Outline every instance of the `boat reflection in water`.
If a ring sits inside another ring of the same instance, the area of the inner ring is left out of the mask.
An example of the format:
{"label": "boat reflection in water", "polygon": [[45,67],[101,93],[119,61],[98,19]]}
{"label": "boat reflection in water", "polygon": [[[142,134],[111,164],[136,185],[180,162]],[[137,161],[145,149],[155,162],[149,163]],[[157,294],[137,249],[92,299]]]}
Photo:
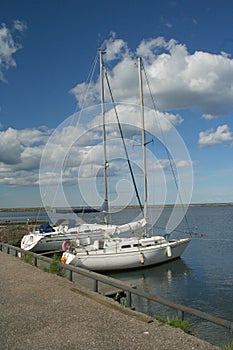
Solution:
{"label": "boat reflection in water", "polygon": [[[192,276],[192,272],[188,265],[181,259],[177,259],[170,262],[152,267],[131,271],[108,273],[108,276],[130,283],[137,286],[137,288],[149,295],[156,295],[168,299],[177,303],[185,304],[185,301],[188,301],[189,289],[189,280],[188,276]],[[154,302],[132,295],[132,303],[136,310],[147,314],[154,317],[154,316],[159,315],[162,317],[173,317],[176,313],[171,309]]]}

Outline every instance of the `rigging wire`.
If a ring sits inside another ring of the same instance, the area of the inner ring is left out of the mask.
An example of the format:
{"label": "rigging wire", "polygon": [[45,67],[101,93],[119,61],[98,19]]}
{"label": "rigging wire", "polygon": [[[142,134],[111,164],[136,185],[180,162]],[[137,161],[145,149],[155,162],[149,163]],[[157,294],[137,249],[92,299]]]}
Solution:
{"label": "rigging wire", "polygon": [[[163,132],[162,129],[159,118],[158,119],[158,125],[160,129],[164,145],[168,159],[171,170],[174,180],[176,188],[179,198],[182,208],[184,215],[185,221],[189,231],[190,236],[191,234],[190,225],[189,225],[183,202],[181,196],[179,188],[178,182],[172,162],[171,158],[170,153],[165,145],[166,145],[165,141],[165,137]],[[155,112],[157,111],[155,100],[150,87],[149,79],[144,66],[143,61],[142,62],[142,68],[144,72],[147,85],[149,91],[153,106]]]}
{"label": "rigging wire", "polygon": [[109,81],[108,76],[106,70],[105,72],[105,76],[109,90],[114,110],[116,116],[119,129],[121,137],[123,144],[124,149],[126,156],[127,161],[130,171],[131,176],[133,183],[137,199],[138,199],[139,205],[142,212],[143,214],[143,207],[140,198],[136,183],[135,178],[133,173],[131,164],[128,153],[124,138],[122,129],[119,118],[116,108],[116,105],[113,96]]}
{"label": "rigging wire", "polygon": [[[80,110],[80,116],[82,112],[85,106],[85,105],[89,90],[90,90],[91,82],[93,81],[93,77],[96,70],[96,66],[98,62],[98,53],[97,53],[91,67],[90,72],[86,80],[86,84],[88,84],[88,85],[84,93],[83,94],[82,104]],[[78,109],[78,105],[77,103],[74,113],[76,113]],[[79,119],[80,121],[80,118]]]}

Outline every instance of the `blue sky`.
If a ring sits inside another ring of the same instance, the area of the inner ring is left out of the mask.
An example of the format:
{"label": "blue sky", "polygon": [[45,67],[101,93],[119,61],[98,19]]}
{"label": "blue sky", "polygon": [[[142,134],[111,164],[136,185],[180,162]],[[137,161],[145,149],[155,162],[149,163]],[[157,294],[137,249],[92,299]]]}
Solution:
{"label": "blue sky", "polygon": [[[87,85],[86,81],[98,49],[103,42],[107,50],[106,63],[116,99],[126,104],[135,102],[131,98],[135,90],[132,64],[138,53],[143,57],[155,97],[161,112],[167,114],[168,119],[181,137],[189,152],[194,176],[192,180],[193,188],[190,201],[194,203],[233,202],[232,178],[233,174],[232,156],[233,138],[233,24],[232,19],[233,5],[232,1],[204,1],[200,2],[186,1],[97,1],[24,1],[1,0],[0,21],[0,207],[18,207],[41,206],[39,179],[40,160],[46,144],[53,133],[65,120],[65,128],[72,122],[69,118],[80,105],[80,97]],[[67,162],[64,172],[64,189],[70,205],[80,205],[82,201],[75,177],[79,171]],[[168,182],[164,201],[169,204],[175,197]],[[95,78],[91,91],[95,95],[98,84],[98,74]],[[112,166],[112,181],[121,175],[114,171]],[[56,181],[52,184],[51,197],[57,186]],[[127,181],[122,187],[122,193],[127,193]],[[91,155],[89,161],[93,169],[95,162]],[[123,78],[123,86],[119,87],[119,76]],[[51,174],[53,167],[50,171],[49,177],[57,177],[57,173]],[[60,201],[54,194],[54,205]],[[80,151],[75,157],[81,162]],[[90,187],[86,183],[85,190],[90,192]],[[168,130],[164,128],[165,135],[169,138]],[[83,177],[91,179],[90,175],[85,173]],[[89,100],[90,105],[99,101]],[[56,144],[57,152],[62,144]],[[163,154],[163,165],[167,161]],[[192,186],[187,182],[186,186]]]}

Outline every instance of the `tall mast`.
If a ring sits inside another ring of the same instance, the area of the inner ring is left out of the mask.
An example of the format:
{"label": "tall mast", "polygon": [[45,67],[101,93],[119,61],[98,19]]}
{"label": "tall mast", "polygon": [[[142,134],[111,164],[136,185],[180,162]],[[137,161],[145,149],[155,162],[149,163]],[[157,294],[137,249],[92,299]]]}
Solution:
{"label": "tall mast", "polygon": [[145,129],[144,110],[143,88],[142,75],[141,70],[142,72],[142,66],[141,57],[138,57],[138,67],[139,83],[140,99],[141,119],[142,139],[142,151],[143,161],[143,165],[144,181],[143,179],[144,187],[144,217],[147,222],[147,200],[148,202],[147,195],[147,173],[146,154],[146,146]]}
{"label": "tall mast", "polygon": [[108,222],[108,191],[107,172],[108,164],[107,159],[106,138],[105,114],[105,109],[104,88],[104,71],[103,56],[105,53],[105,51],[99,50],[100,64],[100,74],[101,94],[101,103],[102,113],[103,133],[103,139],[104,159],[104,201],[103,205],[104,219],[105,224],[109,223]]}

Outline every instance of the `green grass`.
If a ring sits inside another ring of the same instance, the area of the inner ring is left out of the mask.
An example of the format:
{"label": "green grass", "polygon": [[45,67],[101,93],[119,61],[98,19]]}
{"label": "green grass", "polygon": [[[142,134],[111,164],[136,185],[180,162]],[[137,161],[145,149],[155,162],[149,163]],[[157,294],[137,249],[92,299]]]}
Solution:
{"label": "green grass", "polygon": [[166,320],[159,316],[155,316],[155,319],[161,323],[161,324],[165,324],[166,322]]}
{"label": "green grass", "polygon": [[33,260],[33,257],[32,253],[28,252],[30,253],[25,254],[23,257],[24,262],[31,264],[32,264]]}
{"label": "green grass", "polygon": [[58,254],[54,254],[51,261],[50,266],[49,268],[44,268],[44,271],[50,273],[56,274],[60,276],[64,276],[64,270],[60,265],[60,260],[58,256],[56,255]]}
{"label": "green grass", "polygon": [[221,349],[224,350],[233,350],[233,338],[229,343],[222,346]]}
{"label": "green grass", "polygon": [[166,320],[159,316],[155,316],[155,319],[159,321],[161,324],[165,324],[169,325],[173,327],[182,329],[184,332],[189,333],[190,331],[190,326],[188,322],[184,320],[178,319],[179,318],[169,319],[169,318]]}
{"label": "green grass", "polygon": [[122,305],[126,307],[127,303],[126,293],[124,291],[121,291],[117,292],[114,298],[114,300],[118,302]]}
{"label": "green grass", "polygon": [[188,322],[184,320],[178,319],[178,318],[176,319],[172,319],[167,321],[167,324],[173,327],[182,329],[184,332],[189,333],[190,331],[190,326]]}

